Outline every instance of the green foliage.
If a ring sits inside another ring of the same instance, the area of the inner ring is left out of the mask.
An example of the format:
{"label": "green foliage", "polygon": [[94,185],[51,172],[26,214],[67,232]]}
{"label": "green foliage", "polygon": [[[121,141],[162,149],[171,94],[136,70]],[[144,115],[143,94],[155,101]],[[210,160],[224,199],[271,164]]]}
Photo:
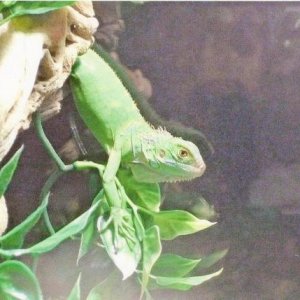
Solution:
{"label": "green foliage", "polygon": [[159,233],[159,228],[156,226],[152,226],[146,231],[143,243],[143,269],[141,282],[142,284],[142,290],[141,292],[142,296],[145,291],[146,291],[149,279],[150,275],[151,277],[151,272],[154,265],[159,258],[162,250]]}
{"label": "green foliage", "polygon": [[155,265],[153,269],[153,274],[159,276],[169,276],[171,275],[175,277],[182,277],[186,275],[192,271],[199,263],[202,259],[189,259],[176,255],[172,254],[168,254],[166,253],[161,256]]}
{"label": "green foliage", "polygon": [[[41,203],[39,207],[20,224],[0,238],[0,256],[7,259],[24,255],[39,256],[54,249],[65,240],[78,235],[82,238],[78,253],[78,261],[101,241],[109,257],[125,279],[136,273],[140,283],[140,298],[150,298],[150,289],[165,288],[185,291],[220,274],[222,270],[207,275],[195,276],[190,273],[210,267],[223,258],[227,251],[218,251],[208,256],[196,259],[185,258],[171,253],[163,254],[161,240],[171,240],[183,235],[191,234],[205,229],[215,224],[206,220],[200,219],[188,212],[181,210],[160,211],[161,194],[158,185],[137,183],[127,170],[119,170],[120,181],[116,177],[115,182],[122,203],[121,207],[116,207],[108,202],[100,184],[100,190],[92,202],[91,207],[85,212],[53,234],[41,241],[27,248],[22,248],[25,237],[47,211],[49,197],[51,185],[46,183],[42,193]],[[16,261],[8,261],[0,264],[0,280],[2,271],[6,280],[1,281],[0,288],[0,295],[12,295],[18,290],[23,289],[25,295],[30,295],[31,299],[41,299],[41,294],[36,277],[26,266]],[[114,290],[122,278],[117,273],[113,273],[102,282],[94,287],[90,292],[87,299],[109,299],[107,295],[113,299],[122,298],[123,292]],[[6,190],[16,168],[22,150],[21,148],[3,168],[0,173],[2,192]],[[84,161],[73,164],[80,170],[89,169],[97,169],[101,178],[104,169],[103,165]],[[67,299],[80,299],[80,275]],[[21,286],[18,281],[12,278],[23,277]],[[13,276],[15,271],[19,277]],[[155,201],[150,201],[152,196]],[[58,176],[52,177],[57,180]]]}
{"label": "green foliage", "polygon": [[91,248],[95,245],[95,240],[96,242],[99,233],[96,227],[96,219],[97,219],[96,215],[91,215],[89,221],[89,223],[83,231],[81,235],[81,241],[77,259],[77,263],[85,254],[87,254]]}
{"label": "green foliage", "polygon": [[210,267],[216,263],[226,255],[228,251],[228,249],[223,250],[217,251],[205,257],[201,258],[201,260],[199,264],[198,263],[198,268],[201,269],[209,268]]}
{"label": "green foliage", "polygon": [[23,148],[22,146],[6,164],[0,171],[0,197],[3,196],[9,184],[12,179],[14,173],[18,164],[20,157],[21,154],[23,150]]}
{"label": "green foliage", "polygon": [[202,283],[214,277],[219,275],[222,271],[222,269],[214,273],[202,276],[188,276],[194,269],[201,270],[210,267],[221,259],[227,254],[227,250],[221,250],[223,251],[218,251],[208,256],[197,259],[193,259],[182,257],[178,255],[170,254],[170,253],[161,255],[160,257],[154,266],[152,271],[153,277],[152,275],[151,289],[160,288],[167,288],[179,290],[188,290],[194,286]]}
{"label": "green foliage", "polygon": [[21,223],[14,228],[6,234],[5,235],[0,237],[0,242],[1,248],[6,249],[17,249],[23,246],[23,243],[26,236],[30,230],[34,227],[41,217],[41,216],[45,210],[48,204],[49,192],[39,207]]}
{"label": "green foliage", "polygon": [[192,234],[205,229],[215,224],[206,220],[202,220],[197,218],[191,214],[185,211],[177,210],[170,211],[150,212],[153,219],[153,223],[159,226],[160,230],[161,238],[164,240],[171,240],[179,236],[184,235]]}
{"label": "green foliage", "polygon": [[[140,298],[150,298],[150,289],[166,288],[184,291],[200,284],[220,274],[222,270],[207,275],[195,276],[190,274],[195,270],[200,270],[210,267],[226,255],[226,250],[216,252],[208,256],[196,259],[185,258],[174,254],[163,254],[161,240],[171,240],[183,235],[191,234],[205,229],[215,224],[209,221],[198,218],[188,212],[181,210],[160,211],[161,194],[158,185],[139,183],[134,180],[132,175],[126,170],[120,170],[115,182],[122,206],[117,207],[107,201],[106,196],[101,186],[89,209],[59,230],[43,240],[27,248],[22,248],[26,236],[46,212],[51,185],[46,183],[43,189],[40,206],[20,224],[0,238],[0,256],[7,259],[24,255],[39,256],[54,249],[65,240],[78,235],[82,238],[78,254],[78,261],[100,242],[102,243],[106,252],[116,267],[121,273],[124,280],[136,273],[140,283]],[[10,295],[18,289],[24,289],[24,293],[34,299],[40,299],[41,295],[35,275],[23,264],[13,261],[8,261],[0,264],[0,272],[7,272],[3,276],[8,279],[0,285],[0,293]],[[121,279],[116,273],[112,273],[102,282],[94,287],[90,292],[87,299],[109,299],[107,295],[113,299],[122,298],[122,293],[114,289]],[[22,149],[20,149],[1,171],[1,186],[4,193],[16,168]],[[83,161],[73,164],[76,170],[96,169],[101,177],[105,166],[93,162]],[[80,299],[80,275],[67,299]],[[18,276],[24,276],[23,285],[18,286],[12,277],[13,272],[18,272]],[[12,264],[9,275],[7,265]],[[56,180],[58,176],[52,178]]]}
{"label": "green foliage", "polygon": [[[121,278],[120,273],[119,273],[115,271],[108,275],[106,279],[98,284],[92,289],[88,295],[87,300],[114,300],[119,299],[119,295],[123,292],[120,288],[120,284]],[[124,299],[126,298],[121,298]]]}
{"label": "green foliage", "polygon": [[66,299],[69,300],[79,300],[81,299],[80,295],[81,290],[80,288],[81,274],[79,274],[78,278],[68,298]]}
{"label": "green foliage", "polygon": [[158,287],[165,288],[173,289],[177,290],[186,291],[190,289],[195,286],[199,285],[210,279],[219,275],[220,275],[223,269],[220,269],[220,270],[214,273],[206,275],[201,276],[183,277],[169,277],[153,276],[153,280],[154,280]]}
{"label": "green foliage", "polygon": [[1,12],[5,9],[7,9],[12,6],[18,1],[14,0],[13,1],[7,0],[3,0],[5,1],[0,1],[0,12]]}
{"label": "green foliage", "polygon": [[50,236],[44,240],[28,248],[24,249],[0,249],[0,255],[6,257],[19,256],[27,254],[35,255],[39,255],[48,252],[52,250],[65,240],[83,231],[84,228],[86,227],[90,220],[90,217],[96,210],[98,208],[101,201],[102,191],[97,196],[97,201],[84,213],[77,218],[72,221],[54,234]]}
{"label": "green foliage", "polygon": [[[88,253],[92,247],[101,241],[108,255],[125,279],[137,272],[141,285],[141,297],[150,297],[149,289],[166,288],[181,290],[187,290],[208,280],[220,274],[221,270],[211,274],[199,276],[189,276],[194,269],[203,269],[209,267],[218,261],[225,255],[227,251],[220,251],[199,259],[191,259],[172,254],[162,254],[162,248],[161,239],[171,240],[182,235],[191,234],[202,230],[215,224],[206,220],[202,220],[185,211],[178,210],[160,211],[158,204],[146,208],[138,205],[142,203],[137,199],[137,204],[129,198],[125,191],[131,190],[134,196],[132,181],[129,179],[129,187],[126,186],[126,180],[123,180],[124,186],[116,179],[116,184],[123,203],[122,207],[111,206],[107,201],[102,189],[94,199],[90,208],[84,213],[47,238],[27,248],[21,248],[27,234],[38,221],[46,210],[48,204],[49,192],[45,194],[40,206],[20,224],[0,238],[1,245],[0,254],[4,259],[28,254],[38,256],[50,251],[57,247],[61,242],[75,235],[81,234],[81,242],[78,254],[78,260]],[[112,275],[92,289],[87,299],[107,299],[105,295],[111,293],[118,281],[115,275]],[[80,299],[80,275],[68,299]],[[94,163],[86,162],[80,162],[80,169],[86,163],[88,168],[96,166],[102,172],[103,167]],[[137,194],[149,196],[154,190],[150,190],[149,194],[138,185],[139,192]],[[15,155],[8,165],[15,166],[14,162],[20,157]],[[37,282],[32,274],[31,279],[33,283]],[[161,194],[154,194],[156,198]]]}
{"label": "green foliage", "polygon": [[26,265],[18,261],[10,260],[4,262],[0,264],[0,299],[5,300],[20,300],[24,299],[37,300],[42,300],[42,295],[37,279],[34,274]]}
{"label": "green foliage", "polygon": [[4,17],[0,22],[0,26],[1,25],[10,20],[17,17],[27,15],[32,15],[43,14],[55,10],[59,9],[65,6],[72,5],[76,1],[0,1],[0,13],[2,13]]}
{"label": "green foliage", "polygon": [[[116,208],[112,207],[112,216],[114,217],[109,217],[106,221],[104,217],[99,217],[99,226],[100,236],[103,244],[108,254],[116,266],[123,274],[123,279],[127,278],[134,273],[136,269],[141,258],[142,253],[141,249],[141,245],[134,226],[133,219],[134,218],[131,213],[130,210],[121,208]],[[130,235],[126,235],[126,231],[130,231]],[[115,222],[112,222],[112,218],[119,221]]]}
{"label": "green foliage", "polygon": [[[104,183],[95,185],[97,189],[96,195],[91,202],[91,206],[82,214],[55,232],[51,224],[47,211],[51,189],[58,177],[54,177],[46,182],[41,194],[40,204],[36,210],[17,226],[0,238],[0,258],[7,261],[0,263],[0,298],[5,300],[16,299],[42,299],[42,294],[35,274],[23,263],[9,259],[25,255],[30,255],[36,258],[48,252],[53,250],[66,240],[75,237],[80,239],[80,245],[77,258],[77,263],[93,249],[101,244],[117,270],[108,275],[106,279],[96,285],[88,294],[87,300],[112,299],[123,299],[122,288],[115,289],[121,285],[121,281],[131,276],[138,279],[140,291],[140,298],[151,298],[150,289],[167,288],[185,291],[206,281],[220,274],[222,270],[206,275],[196,276],[191,273],[210,267],[224,257],[226,250],[216,252],[210,255],[196,259],[186,258],[172,253],[164,254],[162,240],[172,240],[183,235],[189,235],[203,230],[215,224],[205,219],[202,215],[208,215],[209,205],[203,200],[205,207],[197,217],[193,214],[184,210],[160,210],[162,196],[158,183],[142,183],[135,180],[130,170],[120,168],[112,183],[112,193],[107,193],[108,187]],[[0,22],[0,25],[16,17],[24,15],[43,14],[67,5],[71,5],[75,1],[0,1],[0,11],[4,17]],[[10,182],[18,164],[22,149],[21,147],[7,164],[0,170],[0,197],[4,194]],[[43,217],[51,233],[48,237],[32,245],[24,245],[26,236]],[[63,165],[60,172],[89,170],[97,172],[98,178],[103,179],[103,173],[107,166],[88,161],[80,161],[68,166]],[[81,274],[77,280],[67,300],[81,300]],[[111,201],[110,195],[117,197],[116,201]],[[40,139],[45,139],[45,135],[40,135]],[[53,148],[47,153],[54,153]],[[52,145],[46,143],[47,148]],[[58,155],[55,153],[56,163]]]}

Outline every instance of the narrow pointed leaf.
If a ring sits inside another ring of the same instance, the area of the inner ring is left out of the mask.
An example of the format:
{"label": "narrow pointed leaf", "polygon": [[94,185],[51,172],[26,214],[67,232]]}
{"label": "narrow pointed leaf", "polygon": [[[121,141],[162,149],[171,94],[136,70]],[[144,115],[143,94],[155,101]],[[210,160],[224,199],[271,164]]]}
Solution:
{"label": "narrow pointed leaf", "polygon": [[80,284],[81,278],[81,274],[79,274],[78,278],[70,294],[67,299],[68,300],[80,300],[81,298],[80,293],[81,295]]}
{"label": "narrow pointed leaf", "polygon": [[153,275],[158,276],[164,276],[181,277],[185,276],[189,273],[200,263],[201,259],[190,259],[176,255],[172,254],[162,254],[154,266],[152,272]]}
{"label": "narrow pointed leaf", "polygon": [[7,257],[24,255],[25,254],[39,255],[50,251],[59,245],[60,243],[74,235],[79,233],[86,227],[90,220],[90,217],[99,206],[101,199],[94,204],[84,213],[54,234],[42,241],[29,248],[25,249],[12,249],[10,250],[0,249],[0,255]]}
{"label": "narrow pointed leaf", "polygon": [[159,257],[161,253],[162,248],[160,240],[159,232],[159,228],[156,226],[154,226],[146,230],[144,239],[143,244],[143,263],[142,284],[142,295],[146,289],[149,279],[150,274],[153,266],[155,264]]}
{"label": "narrow pointed leaf", "polygon": [[42,300],[42,294],[37,279],[31,270],[24,264],[22,262],[11,260],[12,261],[7,261],[0,264],[0,299],[5,300],[21,300],[25,299],[36,300]]}
{"label": "narrow pointed leaf", "polygon": [[213,265],[220,260],[228,253],[228,249],[223,250],[217,251],[204,257],[202,257],[201,261],[198,266],[198,269],[202,269],[211,267]]}
{"label": "narrow pointed leaf", "polygon": [[98,239],[99,238],[99,234],[96,227],[96,218],[93,216],[86,228],[84,230],[81,236],[81,241],[78,255],[77,260],[77,264],[81,258],[86,254],[88,253],[88,252],[94,244],[97,238]]}
{"label": "narrow pointed leaf", "polygon": [[86,300],[114,300],[119,298],[116,295],[118,291],[118,287],[122,279],[119,272],[112,272],[106,279],[97,285],[90,291]]}
{"label": "narrow pointed leaf", "polygon": [[31,214],[21,223],[15,227],[5,235],[0,237],[0,242],[1,248],[8,249],[18,248],[22,247],[25,238],[28,232],[34,227],[41,217],[47,206],[48,205],[49,193],[47,195],[39,207]]}
{"label": "narrow pointed leaf", "polygon": [[[95,241],[95,240],[99,238],[99,234],[96,227],[96,220],[98,216],[99,215],[93,214],[90,218],[89,223],[84,230],[81,235],[81,241],[77,259],[77,264],[81,258],[90,250]],[[93,205],[99,198],[103,202],[105,198],[103,189],[98,194],[93,201]]]}
{"label": "narrow pointed leaf", "polygon": [[7,163],[1,168],[0,173],[0,198],[3,196],[9,184],[10,183],[19,161],[20,157],[21,154],[23,150],[23,146],[19,148],[19,149]]}
{"label": "narrow pointed leaf", "polygon": [[203,197],[199,196],[195,199],[195,201],[191,209],[191,211],[196,217],[209,220],[214,219],[218,216],[217,212],[215,210],[214,206],[208,203]]}
{"label": "narrow pointed leaf", "polygon": [[150,213],[153,219],[153,223],[159,226],[161,237],[164,240],[171,240],[179,236],[191,234],[205,229],[215,224],[217,224],[206,220],[199,219],[194,216],[186,211],[178,210],[174,210],[170,211],[163,211],[156,213]]}
{"label": "narrow pointed leaf", "polygon": [[161,287],[166,288],[184,291],[186,291],[190,289],[195,286],[199,285],[210,279],[219,275],[220,275],[223,269],[220,269],[220,270],[214,273],[206,275],[201,276],[187,277],[181,278],[183,277],[155,277],[154,279],[157,285]]}

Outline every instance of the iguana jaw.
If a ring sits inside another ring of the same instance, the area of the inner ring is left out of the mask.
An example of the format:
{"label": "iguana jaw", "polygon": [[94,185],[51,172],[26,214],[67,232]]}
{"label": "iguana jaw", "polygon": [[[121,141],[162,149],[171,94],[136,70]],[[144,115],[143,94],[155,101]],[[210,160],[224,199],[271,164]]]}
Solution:
{"label": "iguana jaw", "polygon": [[[191,180],[202,175],[205,170],[205,166],[204,162],[201,166],[195,167],[188,166],[188,168],[181,166],[177,165],[177,172],[170,172],[162,171],[157,168],[152,168],[151,166],[137,163],[135,163],[130,166],[134,177],[137,181],[142,182],[156,183],[163,182],[169,182],[186,181]],[[180,173],[178,171],[180,167]]]}
{"label": "iguana jaw", "polygon": [[142,182],[156,183],[163,182],[167,182],[188,181],[201,176],[204,172],[206,168],[205,164],[202,159],[196,165],[190,166],[192,165],[187,165],[180,163],[176,163],[176,166],[173,161],[168,162],[164,161],[164,164],[154,166],[154,165],[135,162],[130,165],[133,175],[137,181]]}

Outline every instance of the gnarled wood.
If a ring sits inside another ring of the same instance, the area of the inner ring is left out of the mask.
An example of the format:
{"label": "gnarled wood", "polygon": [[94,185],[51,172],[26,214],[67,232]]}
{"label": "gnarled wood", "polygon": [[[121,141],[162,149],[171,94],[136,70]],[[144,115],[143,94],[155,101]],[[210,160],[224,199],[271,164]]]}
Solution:
{"label": "gnarled wood", "polygon": [[93,41],[93,34],[98,26],[98,22],[94,15],[91,1],[78,3],[71,7],[67,7],[47,14],[20,17],[0,27],[0,146],[0,161],[10,149],[19,131],[29,127],[32,113],[39,108],[46,117],[54,116],[60,109],[60,101],[63,97],[60,90],[68,77],[78,54],[84,53],[90,46]]}

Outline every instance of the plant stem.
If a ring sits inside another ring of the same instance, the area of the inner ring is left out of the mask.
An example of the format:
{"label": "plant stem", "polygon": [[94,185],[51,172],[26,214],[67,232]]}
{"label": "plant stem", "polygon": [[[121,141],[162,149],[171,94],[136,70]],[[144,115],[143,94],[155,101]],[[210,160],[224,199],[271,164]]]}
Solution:
{"label": "plant stem", "polygon": [[59,169],[64,172],[73,170],[74,169],[73,165],[68,165],[64,164],[64,163],[56,152],[52,145],[45,134],[42,125],[41,117],[39,113],[35,113],[33,117],[34,121],[35,129],[36,127],[37,134],[45,148],[48,154],[56,163]]}
{"label": "plant stem", "polygon": [[[40,201],[42,202],[48,194],[49,192],[50,194],[50,190],[59,177],[65,173],[65,171],[58,170],[56,171],[50,175],[43,187],[40,196]],[[47,210],[46,208],[43,214],[43,218],[46,226],[50,234],[52,235],[56,232],[55,231],[52,225],[48,214]]]}

